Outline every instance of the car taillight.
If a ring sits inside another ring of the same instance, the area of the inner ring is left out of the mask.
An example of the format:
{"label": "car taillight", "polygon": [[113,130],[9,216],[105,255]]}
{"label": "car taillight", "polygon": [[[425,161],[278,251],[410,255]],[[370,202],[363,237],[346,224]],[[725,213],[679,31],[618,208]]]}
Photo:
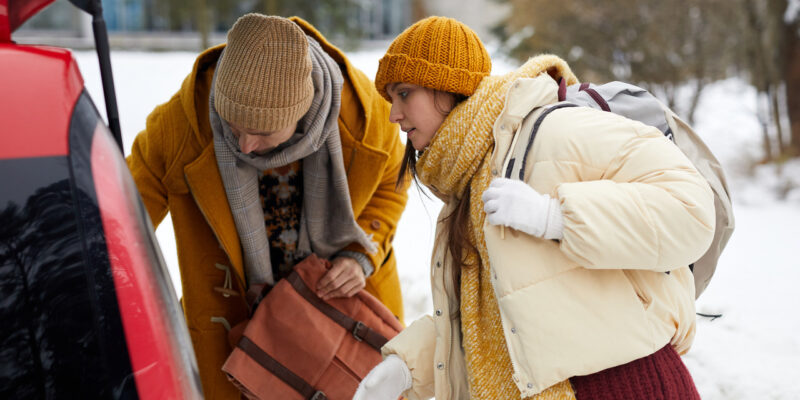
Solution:
{"label": "car taillight", "polygon": [[185,399],[202,397],[196,363],[185,322],[162,257],[154,240],[150,223],[126,165],[108,130],[99,119],[91,143],[91,168],[97,194],[97,198],[126,339],[139,396],[145,399]]}

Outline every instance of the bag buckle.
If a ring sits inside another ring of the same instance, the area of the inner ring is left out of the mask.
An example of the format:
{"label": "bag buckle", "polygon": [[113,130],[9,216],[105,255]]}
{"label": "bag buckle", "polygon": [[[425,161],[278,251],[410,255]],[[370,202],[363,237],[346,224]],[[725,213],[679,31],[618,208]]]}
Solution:
{"label": "bag buckle", "polygon": [[359,334],[361,330],[362,329],[367,328],[365,324],[364,324],[360,321],[356,321],[356,325],[354,327],[352,331],[352,335],[354,336],[357,341],[362,342],[364,337],[360,337]]}
{"label": "bag buckle", "polygon": [[310,399],[308,400],[327,400],[327,396],[322,391],[318,390],[310,397]]}

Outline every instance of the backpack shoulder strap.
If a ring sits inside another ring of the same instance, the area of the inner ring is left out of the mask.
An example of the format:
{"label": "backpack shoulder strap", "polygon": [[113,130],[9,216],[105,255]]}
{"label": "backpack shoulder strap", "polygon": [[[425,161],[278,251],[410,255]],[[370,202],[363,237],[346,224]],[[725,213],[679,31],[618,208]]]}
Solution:
{"label": "backpack shoulder strap", "polygon": [[[544,109],[535,121],[533,125],[532,129],[523,131],[521,127],[519,135],[523,135],[514,140],[514,147],[510,152],[511,155],[506,167],[504,175],[506,178],[513,179],[524,180],[524,174],[527,163],[528,154],[532,148],[533,142],[543,121],[550,113],[559,109],[570,107],[578,107],[574,104],[568,103],[557,103]],[[534,110],[531,113],[538,111]]]}

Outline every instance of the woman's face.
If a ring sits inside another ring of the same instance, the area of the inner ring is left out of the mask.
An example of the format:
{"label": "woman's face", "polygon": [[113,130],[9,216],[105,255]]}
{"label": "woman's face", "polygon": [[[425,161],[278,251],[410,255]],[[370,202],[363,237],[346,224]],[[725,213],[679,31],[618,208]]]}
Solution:
{"label": "woman's face", "polygon": [[[399,124],[402,131],[404,131],[415,150],[419,151],[428,146],[454,104],[453,97],[442,93],[437,96],[437,92],[432,89],[413,84],[403,83],[394,83],[387,85],[387,92],[392,100],[390,116],[390,122]],[[439,99],[438,105],[436,99]]]}

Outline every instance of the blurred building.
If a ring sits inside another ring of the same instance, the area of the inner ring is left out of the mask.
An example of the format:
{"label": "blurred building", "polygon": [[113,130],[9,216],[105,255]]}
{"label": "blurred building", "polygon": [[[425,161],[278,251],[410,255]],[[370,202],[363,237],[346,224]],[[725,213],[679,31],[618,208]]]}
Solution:
{"label": "blurred building", "polygon": [[[198,51],[205,45],[212,45],[224,42],[226,32],[239,16],[249,12],[272,13],[285,16],[296,15],[306,19],[337,44],[350,49],[371,42],[384,43],[392,39],[413,22],[428,15],[442,15],[456,18],[471,26],[484,41],[490,38],[489,28],[503,17],[505,8],[492,0],[101,0],[112,49],[178,50]],[[67,1],[56,1],[21,27],[15,34],[15,39],[23,43],[44,43],[73,48],[92,48],[91,17],[79,11]],[[198,21],[205,21],[208,42],[202,43]]]}
{"label": "blurred building", "polygon": [[[411,0],[308,0],[304,1],[290,0],[199,1],[195,0],[102,0],[103,10],[112,48],[168,49],[197,50],[201,48],[198,32],[199,21],[204,19],[209,26],[209,46],[225,41],[226,32],[239,16],[249,12],[270,13],[265,10],[274,9],[278,15],[296,15],[309,21],[328,37],[351,47],[361,41],[386,40],[393,38],[411,23]],[[93,47],[90,17],[79,11],[67,1],[56,1],[21,27],[15,34],[15,39],[23,43],[38,42],[74,48]],[[197,11],[200,6],[206,7],[204,15]]]}

